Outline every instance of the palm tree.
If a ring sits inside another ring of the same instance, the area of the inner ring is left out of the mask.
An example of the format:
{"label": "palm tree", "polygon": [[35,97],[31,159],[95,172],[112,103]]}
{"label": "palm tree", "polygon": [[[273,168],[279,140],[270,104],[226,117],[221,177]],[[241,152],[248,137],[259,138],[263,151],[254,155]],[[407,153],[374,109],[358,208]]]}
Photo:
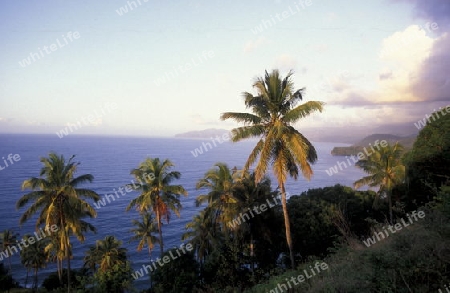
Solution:
{"label": "palm tree", "polygon": [[[204,177],[197,182],[196,189],[206,188],[210,190],[208,193],[197,196],[196,201],[196,205],[197,207],[204,203],[208,204],[207,216],[210,216],[214,224],[221,223],[222,225],[222,229],[227,229],[226,223],[227,223],[235,216],[234,210],[237,202],[233,195],[235,183],[238,174],[236,168],[231,171],[225,163],[217,163],[213,166],[217,167],[209,170],[205,173]],[[213,225],[214,228],[217,225]]]}
{"label": "palm tree", "polygon": [[282,79],[278,70],[274,70],[269,74],[266,70],[264,78],[258,77],[253,85],[257,92],[256,96],[247,92],[243,93],[246,107],[250,109],[252,113],[225,112],[221,116],[222,121],[230,118],[245,125],[232,130],[232,141],[236,142],[249,138],[260,138],[249,156],[243,170],[245,173],[258,160],[255,170],[255,179],[258,183],[265,175],[269,165],[271,165],[281,193],[281,199],[284,217],[286,239],[290,254],[291,266],[295,269],[293,247],[290,229],[290,223],[287,209],[285,184],[288,175],[296,180],[300,170],[304,177],[309,180],[313,174],[310,164],[317,160],[317,154],[315,149],[308,139],[292,126],[300,119],[314,112],[323,110],[324,102],[312,101],[297,105],[303,98],[303,89],[295,90],[291,77],[293,73],[289,72],[286,77]]}
{"label": "palm tree", "polygon": [[90,174],[86,174],[74,177],[79,163],[73,161],[74,155],[67,162],[63,156],[59,156],[55,153],[51,152],[48,157],[42,157],[40,160],[43,164],[39,177],[33,177],[24,181],[22,185],[22,189],[30,189],[33,191],[22,196],[16,204],[16,208],[22,208],[30,201],[34,201],[23,214],[20,219],[21,224],[31,218],[33,214],[40,212],[36,224],[36,228],[43,224],[46,226],[58,225],[61,232],[56,234],[59,238],[59,243],[57,248],[64,252],[65,258],[67,259],[68,277],[68,292],[70,292],[70,263],[71,253],[70,234],[76,235],[79,241],[84,241],[84,237],[83,233],[88,230],[95,231],[93,226],[80,219],[84,217],[96,218],[96,211],[85,199],[97,201],[101,198],[97,193],[91,190],[79,187],[82,183],[92,182],[94,177]]}
{"label": "palm tree", "polygon": [[365,185],[372,187],[380,186],[374,203],[381,197],[385,196],[388,199],[390,224],[393,224],[392,200],[392,190],[394,186],[404,181],[405,179],[405,166],[403,165],[401,160],[404,149],[398,142],[392,146],[388,144],[386,147],[381,147],[375,148],[373,154],[372,154],[364,159],[358,161],[355,165],[370,175],[364,177],[354,182],[354,187],[357,189]]}
{"label": "palm tree", "polygon": [[59,280],[62,285],[63,267],[63,261],[65,257],[65,253],[66,253],[64,249],[62,249],[61,243],[61,239],[65,239],[64,238],[61,234],[66,232],[61,229],[59,230],[58,230],[56,235],[54,234],[49,237],[49,242],[45,249],[45,252],[48,253],[48,257],[51,262],[55,261],[57,265],[57,272],[59,279]]}
{"label": "palm tree", "polygon": [[[48,238],[41,239],[43,240],[33,242],[29,242],[27,246],[24,246],[20,253],[21,259],[22,264],[28,269],[26,270],[34,269],[33,291],[36,292],[38,285],[38,270],[41,268],[45,268],[48,259],[48,255],[45,251],[45,248],[48,243]],[[26,241],[32,236],[29,235],[24,235],[23,239]]]}
{"label": "palm tree", "polygon": [[221,236],[219,230],[214,226],[218,225],[208,215],[208,208],[204,209],[198,214],[194,216],[192,221],[186,224],[185,229],[189,230],[182,235],[182,240],[188,240],[192,245],[196,255],[196,257],[200,264],[201,268],[203,268],[203,265],[206,258],[220,242]]}
{"label": "palm tree", "polygon": [[154,247],[155,243],[159,243],[159,239],[151,234],[157,232],[158,232],[158,228],[151,213],[147,212],[141,215],[141,222],[137,220],[132,220],[133,225],[137,227],[131,230],[135,235],[130,240],[139,240],[137,251],[141,251],[146,244],[147,244],[149,255],[151,259],[151,254]]}
{"label": "palm tree", "polygon": [[85,265],[90,267],[94,266],[94,270],[97,264],[101,272],[106,272],[112,268],[117,264],[124,265],[127,260],[127,249],[122,247],[121,248],[122,242],[118,240],[113,236],[107,235],[104,240],[97,240],[96,245],[92,247],[88,250],[84,259]]}
{"label": "palm tree", "polygon": [[[236,208],[235,215],[242,214],[249,214],[249,209],[260,206],[268,202],[276,204],[275,196],[279,195],[278,191],[272,191],[270,178],[264,177],[260,182],[256,183],[255,178],[255,173],[244,172],[235,185],[234,195],[238,203]],[[254,235],[257,234],[270,239],[265,228],[264,222],[264,218],[260,217],[251,217],[250,219],[235,227],[233,229],[235,233],[245,234],[250,236],[250,251],[249,255],[254,257]]]}
{"label": "palm tree", "polygon": [[[100,285],[104,286],[104,292],[123,292],[124,288],[128,286],[127,281],[129,278],[129,271],[128,273],[129,263],[127,260],[127,249],[122,247],[121,248],[122,242],[118,240],[113,236],[107,235],[104,240],[97,240],[95,246],[90,247],[85,256],[84,261],[84,266],[90,268],[95,272],[98,265],[97,277],[99,281]],[[125,275],[121,274],[125,272]]]}
{"label": "palm tree", "polygon": [[125,210],[128,211],[135,206],[140,213],[146,212],[152,210],[156,217],[158,227],[161,255],[163,254],[162,220],[163,218],[169,223],[172,210],[179,218],[182,206],[179,199],[180,195],[187,196],[187,191],[180,185],[171,185],[172,181],[181,177],[180,171],[169,171],[174,165],[170,160],[166,159],[162,162],[157,158],[148,158],[141,163],[137,169],[133,169],[131,172],[140,183],[134,184],[127,185],[130,187],[141,192],[139,196],[131,201]]}
{"label": "palm tree", "polygon": [[[0,233],[0,249],[4,251],[5,250],[6,250],[10,247],[16,245],[16,242],[17,238],[19,235],[18,233],[14,233],[13,230],[9,229],[5,230],[3,231],[5,232]],[[9,273],[12,274],[11,259],[11,255],[8,260],[9,264]]]}

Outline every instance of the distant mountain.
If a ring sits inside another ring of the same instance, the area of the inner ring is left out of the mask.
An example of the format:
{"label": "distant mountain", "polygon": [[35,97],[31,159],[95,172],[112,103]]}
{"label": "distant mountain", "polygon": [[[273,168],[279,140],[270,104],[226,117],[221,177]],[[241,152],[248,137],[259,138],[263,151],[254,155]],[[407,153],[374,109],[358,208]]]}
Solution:
{"label": "distant mountain", "polygon": [[375,142],[385,140],[390,144],[394,144],[398,141],[402,145],[404,146],[406,150],[411,149],[416,139],[417,134],[415,134],[405,137],[389,134],[373,134],[366,137],[360,141],[348,147],[334,147],[331,152],[332,155],[339,156],[346,156],[357,155],[359,152],[363,152],[365,148],[369,149],[370,145],[374,146]]}
{"label": "distant mountain", "polygon": [[414,122],[409,122],[407,123],[385,124],[376,127],[376,128],[372,129],[372,133],[383,133],[396,135],[401,137],[410,136],[417,136],[417,135],[419,131],[414,124]]}
{"label": "distant mountain", "polygon": [[412,148],[414,142],[417,136],[417,134],[404,137],[399,136],[390,134],[373,134],[366,137],[362,140],[355,144],[355,145],[360,146],[367,146],[371,143],[372,144],[377,140],[381,141],[382,140],[386,140],[388,143],[393,144],[397,142],[397,141],[401,144],[406,148]]}
{"label": "distant mountain", "polygon": [[362,137],[364,137],[372,133],[371,129],[364,127],[355,126],[351,128],[351,131],[349,131],[348,127],[317,127],[301,128],[297,128],[306,138],[312,142],[321,142],[344,143],[351,144],[355,143]]}
{"label": "distant mountain", "polygon": [[[411,147],[414,140],[418,133],[418,131],[413,122],[409,123],[386,124],[373,127],[354,126],[350,127],[335,127],[331,126],[325,127],[319,127],[297,128],[306,138],[312,142],[327,142],[352,144],[354,146],[361,146],[361,141],[361,137],[369,137],[369,142],[362,144],[364,146],[374,142],[377,138],[370,136],[374,133],[383,133],[383,138],[390,142],[394,142],[401,139],[401,143],[406,147]],[[206,130],[193,131],[177,134],[174,136],[180,138],[185,138],[208,139],[217,135],[222,135],[225,133],[230,133],[231,130],[211,128]]]}
{"label": "distant mountain", "polygon": [[225,129],[221,129],[212,128],[203,130],[195,131],[191,131],[183,133],[177,134],[176,133],[175,137],[180,138],[189,138],[204,139],[208,139],[212,137],[219,136],[221,136],[226,133],[230,133],[230,131]]}

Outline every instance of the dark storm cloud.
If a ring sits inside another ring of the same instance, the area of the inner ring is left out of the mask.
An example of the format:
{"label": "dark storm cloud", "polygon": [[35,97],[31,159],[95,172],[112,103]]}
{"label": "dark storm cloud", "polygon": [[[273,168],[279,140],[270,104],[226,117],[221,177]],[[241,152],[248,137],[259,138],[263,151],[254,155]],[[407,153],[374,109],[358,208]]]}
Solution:
{"label": "dark storm cloud", "polygon": [[414,10],[415,16],[424,19],[424,20],[436,22],[440,28],[445,28],[450,29],[450,0],[400,0],[403,2],[412,3],[414,6]]}
{"label": "dark storm cloud", "polygon": [[425,60],[420,69],[418,78],[412,86],[412,89],[415,94],[425,100],[432,101],[450,101],[450,35],[448,34],[436,41],[432,49],[432,52],[429,58]]}

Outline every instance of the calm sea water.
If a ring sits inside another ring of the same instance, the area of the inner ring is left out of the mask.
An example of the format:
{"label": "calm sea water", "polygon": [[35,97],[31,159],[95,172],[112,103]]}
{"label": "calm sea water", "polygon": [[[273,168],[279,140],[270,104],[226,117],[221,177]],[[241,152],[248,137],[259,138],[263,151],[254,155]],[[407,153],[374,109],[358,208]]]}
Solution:
{"label": "calm sea water", "polygon": [[[78,175],[89,173],[95,176],[94,182],[86,186],[102,196],[129,182],[134,178],[128,173],[147,157],[169,158],[175,165],[174,169],[182,173],[181,179],[176,183],[184,186],[190,195],[181,198],[183,208],[180,219],[173,215],[170,224],[163,226],[163,235],[166,249],[181,245],[181,234],[185,232],[184,227],[203,207],[195,207],[194,200],[201,192],[195,189],[196,182],[217,162],[225,162],[231,167],[242,167],[256,141],[246,141],[238,143],[224,142],[194,158],[191,152],[210,140],[162,138],[120,137],[80,136],[71,135],[61,138],[55,135],[12,135],[0,134],[0,167],[6,168],[0,171],[0,231],[12,229],[21,235],[34,233],[35,218],[20,226],[19,219],[25,209],[16,210],[15,205],[18,199],[30,190],[21,191],[21,185],[23,181],[33,176],[37,177],[42,166],[38,159],[52,151],[62,154],[68,159],[71,155],[76,154],[76,161],[81,162]],[[73,268],[80,268],[85,251],[99,239],[103,239],[107,235],[112,235],[121,240],[129,252],[129,258],[133,264],[133,268],[138,269],[150,259],[145,249],[139,254],[136,250],[137,242],[129,242],[132,227],[131,220],[139,218],[136,211],[125,212],[125,208],[131,199],[137,196],[136,192],[131,192],[97,210],[97,218],[91,221],[98,230],[98,234],[88,233],[84,244],[72,239],[74,250]],[[335,146],[345,146],[338,143],[314,143],[319,157],[318,162],[313,167],[314,175],[310,183],[302,178],[296,181],[290,179],[287,183],[287,191],[291,194],[298,194],[311,188],[330,186],[338,183],[349,186],[364,175],[358,168],[350,167],[332,176],[327,175],[326,170],[344,158],[330,156],[331,149]],[[14,278],[23,284],[25,280],[25,270],[21,264],[19,254],[13,254],[11,258]],[[3,160],[10,154],[18,154],[21,160],[7,167]],[[41,271],[39,277],[41,282],[52,271],[56,270],[56,264],[49,264],[48,268]],[[139,287],[147,286],[148,278],[142,278],[134,283]],[[158,257],[159,249],[157,246],[151,256]]]}

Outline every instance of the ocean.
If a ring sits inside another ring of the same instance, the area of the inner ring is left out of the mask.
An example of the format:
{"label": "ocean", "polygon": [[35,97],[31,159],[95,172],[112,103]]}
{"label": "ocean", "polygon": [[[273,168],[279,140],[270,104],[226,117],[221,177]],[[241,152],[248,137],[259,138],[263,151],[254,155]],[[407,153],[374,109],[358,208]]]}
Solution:
{"label": "ocean", "polygon": [[[162,160],[168,158],[175,164],[174,170],[181,172],[181,179],[173,183],[183,185],[188,192],[188,197],[180,197],[183,206],[180,219],[173,215],[169,224],[163,224],[163,235],[166,249],[181,246],[181,236],[185,231],[184,226],[204,207],[195,207],[195,198],[203,191],[195,189],[196,182],[217,162],[227,163],[231,167],[241,168],[245,162],[256,141],[245,141],[237,143],[225,142],[213,144],[212,140],[167,138],[84,136],[71,134],[61,138],[56,135],[44,135],[0,134],[0,231],[12,229],[21,235],[35,233],[35,217],[21,226],[18,220],[27,207],[16,211],[15,205],[19,198],[31,190],[21,190],[22,182],[31,177],[38,177],[42,165],[39,159],[46,156],[52,151],[64,155],[66,159],[76,154],[75,161],[80,162],[77,175],[91,173],[94,177],[94,183],[84,186],[95,191],[102,197],[106,194],[111,194],[120,187],[131,182],[130,170],[137,167],[147,157],[158,157]],[[97,234],[87,233],[85,243],[80,243],[75,239],[71,239],[74,250],[72,268],[82,268],[85,251],[99,239],[103,239],[107,235],[113,235],[123,242],[123,246],[128,249],[129,259],[133,264],[133,269],[138,269],[149,262],[149,257],[146,249],[136,252],[137,242],[130,242],[132,225],[131,221],[140,217],[134,209],[125,213],[125,208],[133,197],[137,196],[137,192],[130,192],[97,209],[98,217],[90,221],[97,229]],[[314,175],[309,182],[301,177],[296,181],[288,180],[285,188],[290,195],[296,195],[311,188],[331,186],[338,184],[351,186],[354,181],[364,176],[363,172],[353,166],[346,168],[331,176],[325,171],[336,165],[338,161],[346,161],[341,157],[334,157],[330,154],[333,146],[346,146],[346,144],[334,143],[313,142],[318,154],[319,159],[313,166]],[[25,281],[26,271],[20,262],[19,254],[11,255],[13,278],[23,285]],[[47,267],[39,272],[39,283],[51,272],[56,271],[56,264],[50,263]],[[134,282],[138,289],[148,287],[148,278],[144,277]],[[153,259],[158,257],[160,247],[156,246],[152,254]],[[195,153],[195,149],[207,145],[207,150],[203,149],[203,154]],[[276,182],[272,179],[272,186],[276,187]],[[2,261],[8,266],[8,259]]]}

